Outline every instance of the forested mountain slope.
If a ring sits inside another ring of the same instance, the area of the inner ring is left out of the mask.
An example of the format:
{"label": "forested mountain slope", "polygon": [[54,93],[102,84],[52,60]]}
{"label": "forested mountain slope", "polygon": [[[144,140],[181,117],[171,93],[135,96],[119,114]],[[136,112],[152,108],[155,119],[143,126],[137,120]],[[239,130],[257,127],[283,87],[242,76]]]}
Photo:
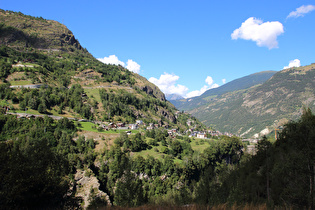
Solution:
{"label": "forested mountain slope", "polygon": [[195,109],[190,110],[191,113],[207,125],[212,125],[217,129],[221,131],[228,131],[235,134],[251,136],[255,134],[259,134],[263,135],[271,132],[280,125],[287,121],[296,119],[300,116],[303,106],[308,107],[314,110],[315,106],[315,64],[296,68],[285,69],[275,74],[267,81],[263,84],[246,89],[230,92],[213,97],[205,104]]}
{"label": "forested mountain slope", "polygon": [[[103,64],[92,56],[79,42],[67,27],[55,21],[30,16],[10,11],[0,10],[0,59],[1,99],[6,100],[6,105],[18,110],[30,109],[45,114],[50,114],[108,122],[112,121],[119,122],[134,123],[136,119],[142,120],[147,123],[159,124],[159,126],[176,126],[183,129],[187,127],[186,122],[178,122],[177,111],[173,105],[165,100],[165,96],[158,88],[143,77],[128,70],[121,66]],[[21,87],[36,84],[37,88],[41,86],[49,88],[31,89],[12,89],[12,87]]]}

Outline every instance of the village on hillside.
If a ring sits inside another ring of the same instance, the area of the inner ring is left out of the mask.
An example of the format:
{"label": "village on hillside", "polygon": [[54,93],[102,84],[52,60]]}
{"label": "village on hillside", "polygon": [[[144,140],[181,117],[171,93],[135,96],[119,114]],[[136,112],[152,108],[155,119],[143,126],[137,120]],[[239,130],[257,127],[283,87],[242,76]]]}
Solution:
{"label": "village on hillside", "polygon": [[[160,128],[167,129],[168,134],[173,137],[180,135],[186,135],[191,138],[207,139],[216,138],[223,135],[231,137],[235,135],[227,132],[223,133],[222,132],[210,129],[201,131],[202,130],[196,130],[193,125],[194,121],[190,120],[187,120],[187,124],[190,128],[182,133],[181,134],[177,128],[172,128],[167,125],[162,125],[150,123],[148,125],[141,120],[136,120],[136,122],[131,124],[127,124],[122,122],[110,122],[108,123],[100,121],[93,121],[85,119],[79,119],[71,117],[66,117],[70,120],[81,122],[89,122],[94,123],[98,131],[121,130],[127,131],[127,134],[131,134],[131,130],[139,130],[137,129],[146,130],[158,129]],[[62,119],[62,116],[48,115],[38,115],[25,113],[21,113],[11,112],[9,107],[3,106],[2,108],[5,113],[15,115],[19,118],[27,118],[27,119],[39,117],[43,117],[47,116],[52,118],[56,120]]]}

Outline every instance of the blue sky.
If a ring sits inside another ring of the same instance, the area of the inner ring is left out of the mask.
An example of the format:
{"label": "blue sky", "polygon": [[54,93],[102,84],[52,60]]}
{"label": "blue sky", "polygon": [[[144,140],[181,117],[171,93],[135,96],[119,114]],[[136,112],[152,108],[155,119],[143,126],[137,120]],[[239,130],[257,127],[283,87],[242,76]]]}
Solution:
{"label": "blue sky", "polygon": [[164,93],[176,93],[186,97],[195,96],[210,88],[216,87],[233,80],[256,72],[268,70],[281,70],[291,62],[291,65],[308,65],[315,62],[314,50],[315,44],[315,1],[294,0],[241,0],[237,1],[233,0],[214,1],[210,0],[137,0],[59,1],[24,1],[17,0],[13,1],[1,1],[0,8],[6,10],[19,11],[25,14],[55,20],[65,24],[72,31],[83,47],[87,48],[92,55],[104,62],[120,64],[135,72],[140,74],[159,86]]}

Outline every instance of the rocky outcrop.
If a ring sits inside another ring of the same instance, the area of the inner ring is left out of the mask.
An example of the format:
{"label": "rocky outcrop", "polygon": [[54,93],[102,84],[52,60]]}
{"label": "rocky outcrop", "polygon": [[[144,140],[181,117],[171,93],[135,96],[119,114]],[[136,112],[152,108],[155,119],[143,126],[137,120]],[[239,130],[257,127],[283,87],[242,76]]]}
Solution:
{"label": "rocky outcrop", "polygon": [[158,108],[158,113],[159,115],[164,117],[170,121],[170,122],[174,123],[176,122],[176,118],[175,117],[171,112],[166,109],[162,108]]}
{"label": "rocky outcrop", "polygon": [[66,45],[71,45],[80,50],[81,49],[83,48],[81,46],[77,39],[76,40],[74,36],[69,30],[67,34],[63,33],[61,34],[60,38],[61,46]]}
{"label": "rocky outcrop", "polygon": [[83,208],[85,209],[89,206],[92,201],[96,199],[101,200],[107,202],[107,205],[111,205],[111,203],[108,195],[104,192],[100,190],[99,191],[100,184],[98,180],[93,174],[89,168],[87,172],[86,172],[82,170],[78,169],[75,175],[75,182],[77,191],[76,192],[76,197],[81,197],[84,202],[83,204]]}
{"label": "rocky outcrop", "polygon": [[154,97],[159,99],[163,101],[166,101],[165,96],[156,86],[152,86],[152,87],[148,85],[144,85],[146,86],[142,86],[141,89],[141,90],[145,92],[149,95],[154,96]]}
{"label": "rocky outcrop", "polygon": [[17,13],[1,10],[0,11],[0,21],[3,25],[0,25],[0,45],[9,45],[12,47],[29,47],[36,48],[41,50],[56,49],[54,50],[73,51],[76,47],[76,49],[81,50],[83,49],[78,41],[73,34],[67,27],[60,23],[56,21],[43,19],[44,18],[35,18],[21,13]]}

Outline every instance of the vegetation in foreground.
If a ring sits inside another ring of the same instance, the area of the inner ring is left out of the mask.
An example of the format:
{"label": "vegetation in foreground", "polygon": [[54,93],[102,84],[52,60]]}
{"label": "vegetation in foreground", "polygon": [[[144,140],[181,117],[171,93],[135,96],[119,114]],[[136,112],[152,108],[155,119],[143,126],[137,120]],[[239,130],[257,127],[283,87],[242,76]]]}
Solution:
{"label": "vegetation in foreground", "polygon": [[[24,208],[66,208],[87,205],[82,201],[88,201],[89,207],[101,207],[110,204],[122,207],[133,207],[147,205],[153,205],[178,206],[194,204],[205,206],[219,206],[223,204],[229,206],[241,206],[247,203],[252,205],[274,207],[289,206],[293,208],[314,208],[314,185],[315,117],[310,110],[306,110],[299,121],[287,124],[276,142],[272,144],[265,138],[259,142],[257,155],[251,156],[242,152],[243,145],[239,139],[226,137],[216,141],[202,152],[196,152],[185,146],[177,140],[172,139],[162,133],[154,136],[151,140],[164,144],[168,151],[162,160],[156,159],[151,156],[144,157],[130,154],[142,150],[149,145],[140,133],[130,136],[123,134],[115,140],[115,145],[100,152],[95,152],[95,142],[91,139],[85,139],[82,135],[73,140],[76,133],[76,127],[73,122],[65,118],[56,122],[49,117],[30,119],[18,119],[14,116],[1,114],[0,119],[1,123],[0,136],[1,161],[0,198],[1,206],[11,209]],[[76,178],[76,174],[83,169],[86,177],[96,177],[99,183],[99,189],[90,189],[90,197],[86,200],[77,196],[81,188]],[[105,192],[107,196],[99,196],[98,190]],[[174,158],[182,159],[181,164],[174,162]]]}
{"label": "vegetation in foreground", "polygon": [[[189,207],[191,203],[207,208],[214,206],[225,208],[232,207],[247,206],[307,208],[314,208],[314,144],[315,116],[307,109],[300,120],[286,125],[279,139],[273,144],[264,138],[258,145],[258,153],[253,156],[243,153],[243,145],[239,138],[233,137],[224,137],[212,142],[203,150],[194,150],[187,138],[180,139],[172,138],[162,131],[139,133],[129,136],[124,133],[114,141],[114,146],[96,151],[96,140],[78,135],[76,124],[66,118],[56,121],[48,117],[26,119],[0,113],[0,207],[6,209],[73,209],[82,207],[93,208],[111,205],[122,208],[144,206]],[[0,97],[2,105],[22,110],[26,108],[35,113],[70,115],[90,119],[131,122],[138,118],[149,123],[177,126],[179,131],[187,128],[187,115],[176,115],[176,110],[170,103],[166,102],[163,94],[138,75],[132,73],[120,66],[102,64],[94,58],[83,48],[66,27],[56,22],[12,12],[0,10],[0,43]],[[10,82],[21,85],[42,84],[44,88],[34,89],[10,89]],[[144,151],[151,147],[163,155],[159,158],[139,155]],[[103,87],[99,90],[89,89],[96,84]],[[197,123],[193,126],[201,126]]]}

